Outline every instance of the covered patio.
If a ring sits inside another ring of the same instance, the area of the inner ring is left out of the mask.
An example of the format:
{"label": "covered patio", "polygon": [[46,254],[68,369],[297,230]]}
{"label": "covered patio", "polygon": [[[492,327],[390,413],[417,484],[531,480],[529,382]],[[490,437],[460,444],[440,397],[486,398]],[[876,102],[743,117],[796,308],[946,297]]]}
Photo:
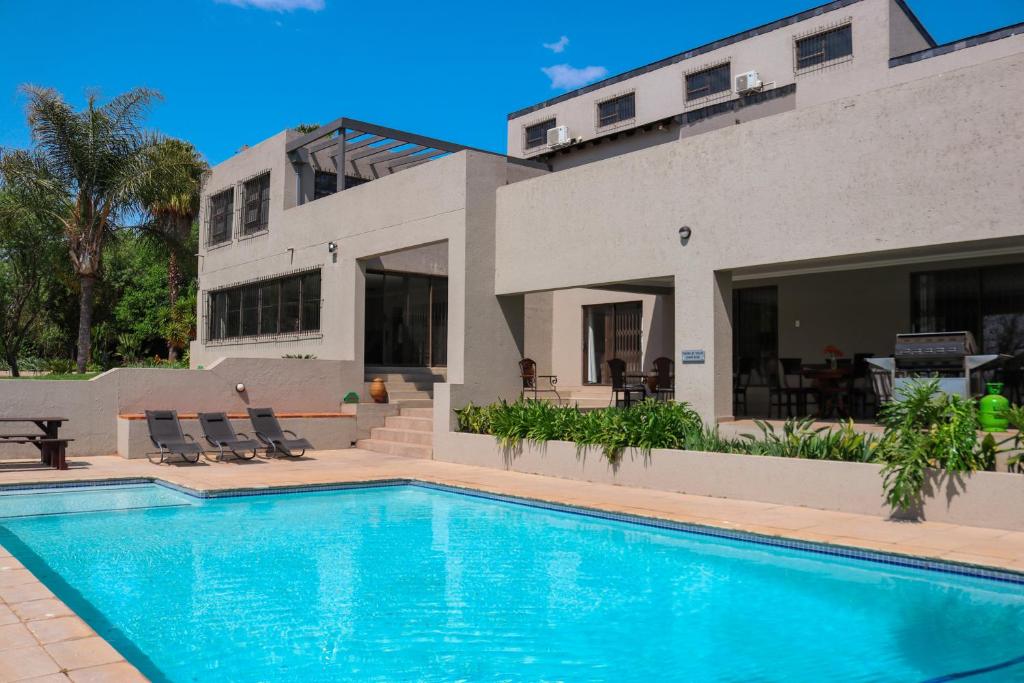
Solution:
{"label": "covered patio", "polygon": [[973,251],[959,249],[957,253],[921,250],[910,254],[873,255],[871,259],[834,259],[826,263],[787,264],[732,271],[732,318],[733,413],[737,420],[752,417],[781,419],[806,416],[873,422],[880,402],[890,397],[891,389],[866,358],[893,356],[897,334],[968,331],[975,338],[978,354],[1002,354],[1008,357],[982,370],[979,385],[992,381],[1004,383],[1003,394],[1016,404],[1024,400],[1024,256],[1017,245],[991,246]]}

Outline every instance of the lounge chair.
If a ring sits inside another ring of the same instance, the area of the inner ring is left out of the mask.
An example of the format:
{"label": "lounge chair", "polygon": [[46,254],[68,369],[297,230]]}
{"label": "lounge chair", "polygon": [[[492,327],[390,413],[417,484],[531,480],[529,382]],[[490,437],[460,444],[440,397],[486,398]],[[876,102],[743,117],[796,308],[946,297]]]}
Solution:
{"label": "lounge chair", "polygon": [[272,408],[249,408],[248,412],[256,437],[266,445],[268,453],[280,453],[290,457],[300,457],[304,454],[306,449],[313,449],[312,445],[308,440],[298,437],[295,433],[288,430],[282,430]]}
{"label": "lounge chair", "polygon": [[223,461],[229,453],[240,459],[251,459],[255,457],[258,449],[262,447],[262,443],[250,438],[246,433],[236,433],[230,421],[225,413],[199,413],[198,417],[206,440],[219,451],[218,460]]}
{"label": "lounge chair", "polygon": [[176,454],[181,456],[186,462],[197,463],[203,451],[201,447],[192,436],[183,433],[176,411],[172,410],[166,410],[150,411],[145,412],[150,439],[159,450],[159,463],[165,462],[169,456]]}

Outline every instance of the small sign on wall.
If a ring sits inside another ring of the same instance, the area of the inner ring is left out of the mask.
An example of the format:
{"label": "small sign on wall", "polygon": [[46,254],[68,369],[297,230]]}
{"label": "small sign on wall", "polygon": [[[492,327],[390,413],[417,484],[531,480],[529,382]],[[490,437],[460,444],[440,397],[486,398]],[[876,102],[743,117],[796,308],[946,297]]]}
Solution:
{"label": "small sign on wall", "polygon": [[701,364],[705,362],[705,351],[702,349],[696,349],[694,350],[682,350],[681,355],[681,362],[684,364]]}

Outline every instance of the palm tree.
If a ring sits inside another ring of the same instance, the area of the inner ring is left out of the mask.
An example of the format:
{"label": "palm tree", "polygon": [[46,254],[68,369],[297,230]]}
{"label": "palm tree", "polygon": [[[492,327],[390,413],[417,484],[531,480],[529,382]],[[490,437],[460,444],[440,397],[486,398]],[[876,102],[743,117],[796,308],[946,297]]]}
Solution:
{"label": "palm tree", "polygon": [[[202,175],[208,170],[208,166],[194,146],[186,141],[170,138],[155,143],[148,152],[152,172],[149,182],[141,189],[140,198],[151,219],[148,228],[168,246],[168,292],[169,314],[174,318],[182,280],[179,261],[200,208],[200,187]],[[184,342],[174,331],[173,319],[168,334],[168,359],[174,361],[178,356],[178,346]]]}
{"label": "palm tree", "polygon": [[42,215],[60,222],[66,237],[69,256],[80,285],[77,366],[79,373],[84,372],[91,353],[91,332],[95,285],[101,274],[101,257],[105,241],[124,219],[136,215],[139,208],[139,191],[153,174],[148,150],[156,139],[141,126],[151,104],[161,96],[153,90],[138,88],[118,96],[100,106],[96,94],[89,94],[85,109],[76,112],[55,89],[26,85],[21,88],[28,98],[27,119],[35,149],[32,153],[21,151],[8,152],[0,156],[0,172],[35,198],[34,204]]}

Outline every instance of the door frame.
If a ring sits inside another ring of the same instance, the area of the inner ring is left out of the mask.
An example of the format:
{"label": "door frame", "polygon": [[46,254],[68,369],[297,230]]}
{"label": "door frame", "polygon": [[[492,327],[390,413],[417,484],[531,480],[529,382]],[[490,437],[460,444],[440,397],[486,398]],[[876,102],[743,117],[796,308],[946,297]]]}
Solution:
{"label": "door frame", "polygon": [[[381,275],[385,278],[389,275],[423,279],[427,281],[427,293],[426,314],[427,328],[424,343],[427,365],[399,363],[392,362],[388,363],[381,362],[382,366],[407,367],[447,367],[447,351],[444,363],[434,364],[433,342],[434,328],[432,311],[434,303],[435,287],[435,282],[441,280],[448,281],[448,275],[435,275],[405,271],[369,268],[363,271],[367,274]],[[367,348],[366,316],[369,312],[367,305],[367,292],[364,287],[363,299],[364,307],[363,355],[365,360]]]}

